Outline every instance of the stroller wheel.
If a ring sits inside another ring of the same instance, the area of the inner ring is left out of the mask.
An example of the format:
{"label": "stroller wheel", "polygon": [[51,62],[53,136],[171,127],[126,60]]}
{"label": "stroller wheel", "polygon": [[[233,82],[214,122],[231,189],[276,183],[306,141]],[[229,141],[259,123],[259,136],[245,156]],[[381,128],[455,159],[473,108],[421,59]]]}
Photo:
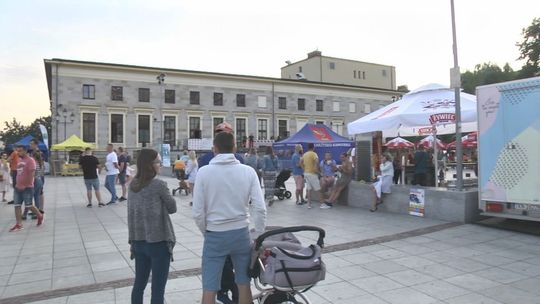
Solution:
{"label": "stroller wheel", "polygon": [[174,196],[176,191],[174,188],[172,191],[172,196]]}
{"label": "stroller wheel", "polygon": [[288,199],[290,199],[292,197],[292,193],[290,191],[286,191],[285,193],[285,197]]}
{"label": "stroller wheel", "polygon": [[285,198],[285,196],[283,195],[279,195],[277,196],[279,200],[284,200]]}

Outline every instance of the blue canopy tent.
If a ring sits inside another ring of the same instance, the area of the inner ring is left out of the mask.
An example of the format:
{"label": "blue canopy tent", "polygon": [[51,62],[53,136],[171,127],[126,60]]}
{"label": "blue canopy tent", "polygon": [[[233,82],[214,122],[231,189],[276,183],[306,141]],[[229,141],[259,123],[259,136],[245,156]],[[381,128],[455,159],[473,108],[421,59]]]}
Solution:
{"label": "blue canopy tent", "polygon": [[[14,150],[15,146],[21,145],[25,146],[27,149],[30,148],[30,142],[34,137],[30,135],[26,136],[15,143],[6,145],[6,150]],[[47,146],[43,143],[45,142],[37,140],[39,141],[38,146],[39,150],[43,152],[47,160],[48,152]]]}
{"label": "blue canopy tent", "polygon": [[[330,152],[332,154],[332,158],[339,163],[340,161],[339,155],[351,149],[354,145],[354,142],[336,133],[326,126],[321,124],[306,124],[302,129],[287,139],[274,143],[273,147],[279,159],[283,161],[290,160],[294,151],[294,146],[300,143],[306,152],[308,143],[314,143],[316,152],[321,160],[323,159],[326,152]],[[284,165],[284,167],[289,167],[290,164]]]}

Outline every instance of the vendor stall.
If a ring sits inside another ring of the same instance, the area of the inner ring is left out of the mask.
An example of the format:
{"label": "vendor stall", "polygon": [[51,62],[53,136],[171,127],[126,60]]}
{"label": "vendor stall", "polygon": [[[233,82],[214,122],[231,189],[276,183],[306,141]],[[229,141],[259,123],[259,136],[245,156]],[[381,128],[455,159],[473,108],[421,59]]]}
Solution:
{"label": "vendor stall", "polygon": [[52,146],[52,151],[70,151],[65,160],[58,160],[56,165],[54,167],[54,175],[60,174],[64,176],[82,175],[82,171],[78,164],[78,160],[73,158],[74,157],[69,157],[72,151],[83,151],[88,147],[92,148],[93,145],[85,142],[75,135],[71,135],[68,139],[61,143]]}

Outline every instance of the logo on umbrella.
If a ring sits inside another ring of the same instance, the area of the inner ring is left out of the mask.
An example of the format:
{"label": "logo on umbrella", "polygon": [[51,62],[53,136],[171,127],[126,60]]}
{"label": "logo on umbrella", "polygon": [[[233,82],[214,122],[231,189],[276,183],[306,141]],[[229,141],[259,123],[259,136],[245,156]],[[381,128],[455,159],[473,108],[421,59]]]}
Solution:
{"label": "logo on umbrella", "polygon": [[431,115],[430,116],[429,120],[432,125],[441,122],[454,122],[455,120],[455,114],[453,113],[440,113]]}

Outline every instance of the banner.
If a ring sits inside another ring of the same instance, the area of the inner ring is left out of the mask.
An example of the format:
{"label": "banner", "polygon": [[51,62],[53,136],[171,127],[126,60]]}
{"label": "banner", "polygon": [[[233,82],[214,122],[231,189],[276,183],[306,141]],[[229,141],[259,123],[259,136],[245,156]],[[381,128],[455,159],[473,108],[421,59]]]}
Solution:
{"label": "banner", "polygon": [[409,201],[409,214],[415,216],[424,217],[425,213],[425,190],[423,189],[417,189],[413,188],[410,190]]}
{"label": "banner", "polygon": [[43,141],[48,150],[49,149],[48,142],[48,134],[47,130],[45,126],[41,124],[39,124],[39,127],[42,135]]}
{"label": "banner", "polygon": [[161,146],[160,153],[163,167],[169,167],[171,166],[170,151],[171,149],[170,144],[162,144]]}

